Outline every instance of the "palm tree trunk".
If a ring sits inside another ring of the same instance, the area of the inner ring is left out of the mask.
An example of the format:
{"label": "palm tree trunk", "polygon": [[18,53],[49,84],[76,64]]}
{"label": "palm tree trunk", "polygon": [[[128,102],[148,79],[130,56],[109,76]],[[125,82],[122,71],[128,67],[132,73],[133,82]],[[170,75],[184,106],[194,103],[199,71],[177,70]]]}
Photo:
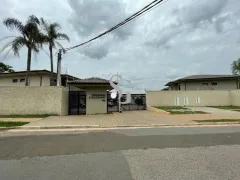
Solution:
{"label": "palm tree trunk", "polygon": [[53,58],[52,49],[52,45],[51,44],[49,45],[50,57],[51,71],[52,75],[54,70],[53,67]]}
{"label": "palm tree trunk", "polygon": [[25,86],[29,86],[30,85],[30,81],[29,74],[31,67],[31,51],[32,51],[30,47],[28,47],[28,51],[27,64],[27,69],[26,73]]}

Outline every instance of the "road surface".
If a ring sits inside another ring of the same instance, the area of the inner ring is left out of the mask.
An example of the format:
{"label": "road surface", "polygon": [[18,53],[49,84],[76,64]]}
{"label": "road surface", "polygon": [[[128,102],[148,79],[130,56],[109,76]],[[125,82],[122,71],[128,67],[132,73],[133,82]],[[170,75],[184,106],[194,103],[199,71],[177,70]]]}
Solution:
{"label": "road surface", "polygon": [[49,179],[54,180],[61,180],[65,179],[78,180],[88,180],[92,179],[103,180],[130,180],[135,179],[139,180],[180,179],[187,179],[191,180],[208,179],[224,180],[229,179],[240,179],[240,126],[227,127],[185,127],[130,129],[115,129],[102,131],[66,132],[11,133],[1,132],[0,137],[0,179],[9,180],[21,179],[28,180],[32,179],[43,180]]}

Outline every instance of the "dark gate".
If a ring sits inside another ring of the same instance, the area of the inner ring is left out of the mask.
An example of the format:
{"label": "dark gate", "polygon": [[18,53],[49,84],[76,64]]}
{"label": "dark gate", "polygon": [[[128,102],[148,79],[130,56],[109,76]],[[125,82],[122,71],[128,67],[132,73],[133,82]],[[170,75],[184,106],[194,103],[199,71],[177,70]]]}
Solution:
{"label": "dark gate", "polygon": [[116,97],[118,98],[112,99],[111,97],[111,93],[108,93],[107,96],[107,112],[109,113],[114,112],[118,112],[119,111],[118,96]]}
{"label": "dark gate", "polygon": [[[142,110],[146,110],[147,106],[146,105],[146,94],[131,94],[131,103],[127,104],[122,104],[121,107],[122,111],[127,111]],[[108,93],[108,112],[117,112],[119,111],[118,96],[116,99],[112,99],[110,93]],[[121,99],[123,100],[121,101],[125,101],[126,98],[126,94],[124,94]]]}
{"label": "dark gate", "polygon": [[86,92],[84,91],[69,91],[69,113],[67,114],[72,115],[85,115],[86,113]]}

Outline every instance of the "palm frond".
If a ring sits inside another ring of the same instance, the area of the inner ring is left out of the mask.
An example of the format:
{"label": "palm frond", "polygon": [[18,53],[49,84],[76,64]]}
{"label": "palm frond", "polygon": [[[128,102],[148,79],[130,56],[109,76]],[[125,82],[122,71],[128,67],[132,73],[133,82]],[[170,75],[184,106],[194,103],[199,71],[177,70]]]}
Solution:
{"label": "palm frond", "polygon": [[15,56],[19,56],[19,52],[22,47],[26,45],[27,45],[27,44],[26,40],[22,37],[18,37],[14,39],[12,43],[12,50]]}
{"label": "palm frond", "polygon": [[20,32],[22,33],[20,34],[24,34],[24,26],[18,19],[12,18],[8,18],[4,20],[3,23],[5,26],[11,29],[16,29]]}
{"label": "palm frond", "polygon": [[3,58],[3,60],[5,60],[11,51],[13,49],[9,48],[9,51],[8,49]]}
{"label": "palm frond", "polygon": [[69,39],[68,35],[61,33],[57,33],[57,38],[59,38],[61,40],[66,40],[70,41],[70,37]]}
{"label": "palm frond", "polygon": [[47,21],[42,18],[40,18],[41,26],[46,33],[49,31],[49,23]]}
{"label": "palm frond", "polygon": [[54,42],[62,49],[64,49],[64,47],[57,41]]}
{"label": "palm frond", "polygon": [[61,28],[60,24],[56,23],[51,23],[50,26],[51,29],[55,29],[55,31],[60,30],[58,29],[62,29]]}
{"label": "palm frond", "polygon": [[6,48],[7,50],[7,48],[12,46],[12,41],[8,43],[0,50],[0,54],[1,53],[5,51]]}
{"label": "palm frond", "polygon": [[38,24],[39,26],[40,22],[39,19],[34,15],[30,15],[28,19],[26,24],[32,24],[33,23],[34,24]]}
{"label": "palm frond", "polygon": [[0,41],[4,41],[5,39],[14,38],[18,36],[8,36],[6,37],[5,37],[1,39],[0,40]]}

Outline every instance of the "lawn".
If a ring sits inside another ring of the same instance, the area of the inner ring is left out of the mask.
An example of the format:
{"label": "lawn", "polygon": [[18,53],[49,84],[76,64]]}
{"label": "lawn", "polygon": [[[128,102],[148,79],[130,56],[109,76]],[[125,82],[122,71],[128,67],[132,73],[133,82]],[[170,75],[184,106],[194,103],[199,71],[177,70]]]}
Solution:
{"label": "lawn", "polygon": [[20,126],[30,123],[28,122],[12,122],[6,121],[8,122],[2,121],[0,121],[0,127],[13,127]]}
{"label": "lawn", "polygon": [[197,122],[239,122],[240,124],[240,119],[218,119],[214,120],[194,120]]}
{"label": "lawn", "polygon": [[240,109],[240,106],[211,106],[211,107],[220,109],[231,110]]}
{"label": "lawn", "polygon": [[47,114],[39,115],[19,115],[15,114],[17,115],[0,115],[0,118],[45,118],[50,116],[52,116]]}
{"label": "lawn", "polygon": [[185,107],[179,106],[156,106],[155,108],[163,110],[169,112],[169,113],[174,115],[179,114],[208,114],[208,113],[201,111],[192,111]]}
{"label": "lawn", "polygon": [[177,110],[187,110],[188,108],[180,106],[157,106],[154,108],[165,110],[163,111]]}

